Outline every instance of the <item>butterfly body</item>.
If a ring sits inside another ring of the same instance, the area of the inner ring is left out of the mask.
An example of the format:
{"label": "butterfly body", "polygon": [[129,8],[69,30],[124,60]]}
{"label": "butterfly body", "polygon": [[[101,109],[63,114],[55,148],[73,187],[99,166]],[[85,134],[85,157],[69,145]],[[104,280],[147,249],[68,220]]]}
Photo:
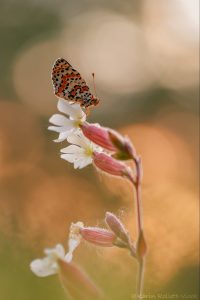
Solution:
{"label": "butterfly body", "polygon": [[68,101],[73,102],[79,102],[82,107],[89,108],[89,107],[98,105],[99,101],[99,99],[93,95],[92,95],[88,86],[85,81],[81,76],[65,59],[61,58],[58,58],[54,64],[52,72],[52,78],[55,95]]}

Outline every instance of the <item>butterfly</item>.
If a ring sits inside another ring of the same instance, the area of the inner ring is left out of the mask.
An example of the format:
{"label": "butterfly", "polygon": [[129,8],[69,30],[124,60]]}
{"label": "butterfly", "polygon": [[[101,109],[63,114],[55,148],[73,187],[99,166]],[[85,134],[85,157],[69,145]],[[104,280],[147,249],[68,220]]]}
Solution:
{"label": "butterfly", "polygon": [[74,69],[66,60],[62,58],[58,58],[55,62],[53,66],[52,73],[52,79],[54,90],[55,95],[66,100],[74,103],[76,102],[80,103],[81,107],[87,108],[86,110],[92,106],[98,105],[99,99],[92,94],[88,86],[85,81],[81,76],[79,72]]}

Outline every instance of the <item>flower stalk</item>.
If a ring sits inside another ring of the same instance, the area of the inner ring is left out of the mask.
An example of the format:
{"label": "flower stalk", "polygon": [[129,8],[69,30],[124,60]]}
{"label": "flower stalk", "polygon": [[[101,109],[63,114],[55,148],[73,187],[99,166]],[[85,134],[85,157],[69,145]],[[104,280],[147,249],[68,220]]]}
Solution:
{"label": "flower stalk", "polygon": [[136,251],[138,262],[138,271],[136,292],[137,298],[138,300],[141,299],[142,295],[143,288],[144,272],[145,260],[145,256],[147,249],[146,241],[145,240],[143,230],[143,218],[142,214],[141,193],[141,189],[142,171],[142,167],[141,158],[135,154],[134,153],[133,158],[135,164],[136,172],[136,176],[134,184],[135,188],[135,192],[136,198],[135,196],[136,201],[137,213],[137,221],[138,235],[138,239],[136,247]]}
{"label": "flower stalk", "polygon": [[[136,208],[137,238],[136,243],[132,241],[128,232],[122,223],[114,214],[107,212],[105,221],[110,230],[96,227],[86,227],[80,222],[72,225],[70,230],[69,245],[68,243],[69,251],[66,257],[66,261],[71,261],[73,252],[79,244],[81,239],[101,247],[110,247],[115,246],[128,249],[133,257],[137,259],[138,263],[137,292],[137,300],[141,299],[142,295],[145,263],[145,256],[147,251],[147,247],[144,235],[141,196],[142,166],[141,158],[137,154],[135,149],[128,137],[124,136],[112,129],[100,126],[99,124],[91,124],[86,121],[86,115],[77,104],[70,105],[61,99],[58,102],[58,110],[67,116],[57,114],[52,116],[50,120],[53,125],[48,128],[60,134],[56,142],[60,142],[66,139],[69,145],[61,150],[61,158],[73,164],[75,169],[81,169],[92,163],[98,171],[107,173],[109,175],[115,176],[127,179],[133,185],[134,189]],[[134,168],[135,174],[126,163],[129,159],[134,162]]]}

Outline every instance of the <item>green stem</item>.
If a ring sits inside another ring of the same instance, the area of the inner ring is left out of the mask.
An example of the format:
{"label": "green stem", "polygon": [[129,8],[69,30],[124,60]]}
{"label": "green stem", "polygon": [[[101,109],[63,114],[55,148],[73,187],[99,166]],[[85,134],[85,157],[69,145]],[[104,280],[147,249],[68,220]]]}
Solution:
{"label": "green stem", "polygon": [[138,272],[137,285],[137,289],[136,291],[137,295],[137,299],[140,300],[142,296],[143,285],[144,271],[144,258],[143,258],[139,260],[138,261]]}
{"label": "green stem", "polygon": [[[134,159],[135,164],[136,168],[136,176],[135,185],[136,197],[137,217],[138,236],[138,240],[139,242],[139,238],[143,231],[142,211],[141,198],[141,180],[142,172],[141,161],[140,157],[135,156]],[[144,257],[138,257],[138,273],[136,290],[137,296],[137,300],[141,299],[143,288],[144,268]]]}

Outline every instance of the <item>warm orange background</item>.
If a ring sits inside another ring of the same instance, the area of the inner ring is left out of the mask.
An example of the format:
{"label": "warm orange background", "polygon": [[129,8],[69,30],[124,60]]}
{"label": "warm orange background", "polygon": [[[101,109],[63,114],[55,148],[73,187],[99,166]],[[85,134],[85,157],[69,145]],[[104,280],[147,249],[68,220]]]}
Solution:
{"label": "warm orange background", "polygon": [[[79,171],[59,158],[59,149],[65,145],[54,144],[52,140],[57,135],[47,130],[49,117],[56,112],[56,102],[51,83],[51,67],[57,57],[65,57],[82,74],[92,88],[92,77],[90,73],[95,72],[98,95],[101,99],[101,105],[92,112],[88,120],[112,127],[129,136],[142,158],[144,172],[142,196],[145,231],[149,249],[146,263],[145,294],[160,293],[194,295],[197,300],[198,280],[198,124],[198,1],[194,0],[92,1],[47,0],[43,1],[23,0],[18,1],[2,0],[0,12],[0,168],[0,300],[65,299],[64,293],[55,277],[44,279],[37,278],[29,271],[29,263],[32,259],[42,256],[44,247],[50,247],[61,241],[66,247],[69,226],[71,222],[82,221],[87,225],[102,225],[105,211],[112,211],[122,218],[134,237],[136,235],[133,193],[129,184],[118,179],[98,175],[92,166]],[[75,262],[81,265],[106,292],[111,300],[133,299],[135,288],[136,264],[125,251],[118,249],[99,249],[83,243],[77,251],[74,258]]]}

